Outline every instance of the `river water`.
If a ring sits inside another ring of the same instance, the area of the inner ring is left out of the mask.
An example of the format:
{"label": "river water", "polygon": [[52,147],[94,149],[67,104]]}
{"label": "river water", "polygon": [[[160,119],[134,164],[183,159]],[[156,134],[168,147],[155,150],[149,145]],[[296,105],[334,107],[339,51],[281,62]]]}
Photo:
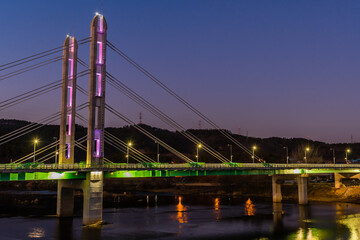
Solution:
{"label": "river water", "polygon": [[[360,239],[360,205],[356,204],[336,203],[313,203],[307,206],[300,206],[294,203],[275,204],[259,200],[227,197],[165,196],[144,196],[134,197],[115,197],[109,207],[104,208],[103,217],[105,224],[97,228],[82,227],[81,213],[77,205],[77,216],[71,219],[58,219],[53,215],[28,215],[26,210],[22,213],[2,215],[0,219],[0,239],[87,239],[91,240],[106,239],[129,239],[133,240],[142,239],[219,239],[223,240],[232,239],[337,239]],[[53,209],[48,209],[49,213],[53,213]]]}

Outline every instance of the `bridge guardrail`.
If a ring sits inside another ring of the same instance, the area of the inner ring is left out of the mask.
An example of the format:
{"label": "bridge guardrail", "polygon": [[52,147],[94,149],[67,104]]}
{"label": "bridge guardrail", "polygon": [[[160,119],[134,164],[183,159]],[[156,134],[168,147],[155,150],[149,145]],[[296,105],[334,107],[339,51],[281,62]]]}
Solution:
{"label": "bridge guardrail", "polygon": [[360,164],[287,164],[271,163],[267,164],[259,163],[235,163],[231,164],[227,163],[220,163],[186,164],[138,164],[134,163],[126,164],[121,163],[109,164],[93,164],[89,165],[81,163],[67,164],[49,164],[27,163],[22,164],[0,164],[0,171],[23,171],[46,170],[63,171],[61,170],[88,171],[93,169],[102,171],[105,170],[119,170],[123,169],[130,170],[137,170],[142,169],[146,170],[151,169],[173,169],[177,170],[196,169],[252,169],[261,169],[265,168],[278,169],[306,169],[321,168],[354,169],[360,168]]}

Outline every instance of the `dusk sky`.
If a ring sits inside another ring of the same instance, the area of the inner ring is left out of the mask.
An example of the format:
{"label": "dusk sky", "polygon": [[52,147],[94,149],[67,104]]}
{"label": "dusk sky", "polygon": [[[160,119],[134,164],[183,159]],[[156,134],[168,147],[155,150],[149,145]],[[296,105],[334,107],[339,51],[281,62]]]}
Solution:
{"label": "dusk sky", "polygon": [[[104,0],[103,13],[108,23],[108,40],[137,62],[220,126],[236,133],[241,127],[241,134],[257,137],[300,137],[329,142],[349,142],[352,134],[356,142],[360,141],[360,1],[333,1],[329,0],[307,1],[230,1],[198,0],[194,1],[144,0],[114,1]],[[74,35],[78,40],[90,36],[90,23],[96,12],[101,12],[101,0],[71,1],[10,1],[2,1],[1,10],[2,33],[0,38],[1,54],[0,65],[62,45],[67,34]],[[108,72],[113,75],[187,128],[197,128],[200,119],[108,48],[107,53]],[[0,82],[0,101],[36,88],[61,78],[61,61],[51,65]],[[1,112],[0,118],[11,118],[36,121],[60,110],[60,89]],[[107,85],[106,102],[137,123],[139,114],[142,110],[144,123],[154,126],[173,130],[109,85]],[[107,126],[123,126],[125,122],[106,112]],[[79,57],[88,63],[89,43],[79,47]],[[77,80],[83,88],[88,89],[88,76]],[[87,101],[87,97],[78,92],[78,105]],[[203,120],[201,128],[211,128]],[[81,111],[82,116],[87,116],[86,111]],[[79,71],[85,70],[79,65]]]}

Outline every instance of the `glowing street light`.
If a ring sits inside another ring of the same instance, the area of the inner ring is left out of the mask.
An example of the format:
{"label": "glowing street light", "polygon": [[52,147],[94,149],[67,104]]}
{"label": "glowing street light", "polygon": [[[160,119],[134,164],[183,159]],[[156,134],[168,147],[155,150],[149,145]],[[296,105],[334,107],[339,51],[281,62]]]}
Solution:
{"label": "glowing street light", "polygon": [[304,158],[306,164],[307,162],[307,153],[308,151],[309,153],[310,149],[308,146],[305,150],[305,155]]}
{"label": "glowing street light", "polygon": [[348,153],[350,153],[350,149],[346,149],[345,154],[345,160],[347,164],[348,162]]}
{"label": "glowing street light", "polygon": [[254,164],[255,162],[255,151],[257,148],[258,147],[254,146],[252,148],[252,158]]}
{"label": "glowing street light", "polygon": [[129,148],[130,146],[131,148],[132,144],[130,141],[127,145],[127,155],[126,153],[127,165],[129,162]]}
{"label": "glowing street light", "polygon": [[197,163],[199,159],[199,149],[203,147],[202,146],[201,144],[198,144],[196,150],[197,150],[196,159]]}
{"label": "glowing street light", "polygon": [[34,150],[33,161],[35,164],[35,156],[36,148],[36,144],[39,142],[38,139],[34,139]]}

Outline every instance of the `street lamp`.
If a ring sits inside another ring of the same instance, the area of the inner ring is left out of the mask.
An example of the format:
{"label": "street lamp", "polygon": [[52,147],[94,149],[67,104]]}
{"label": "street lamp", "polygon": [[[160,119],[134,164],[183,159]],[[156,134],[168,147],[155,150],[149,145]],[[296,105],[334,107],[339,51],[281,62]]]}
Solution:
{"label": "street lamp", "polygon": [[255,150],[258,148],[255,146],[253,146],[252,151],[252,158],[254,164],[255,162]]}
{"label": "street lamp", "polygon": [[197,150],[196,159],[197,163],[199,159],[199,149],[203,146],[200,144],[198,144],[196,150]]}
{"label": "street lamp", "polygon": [[58,152],[57,137],[53,137],[53,140],[55,140],[55,164],[57,164]]}
{"label": "street lamp", "polygon": [[35,164],[35,157],[36,147],[37,142],[38,144],[38,139],[34,139],[34,150],[33,161]]}
{"label": "street lamp", "polygon": [[289,164],[289,160],[288,151],[288,147],[283,147],[286,151],[286,160],[287,164]]}
{"label": "street lamp", "polygon": [[308,146],[305,150],[305,155],[304,158],[306,164],[307,162],[307,153],[308,151],[309,153],[310,149]]}
{"label": "street lamp", "polygon": [[233,145],[229,144],[228,145],[230,149],[230,161],[231,163],[233,159],[232,150],[232,146]]}
{"label": "street lamp", "polygon": [[350,153],[350,149],[346,149],[345,154],[345,158],[347,164],[348,162],[348,153]]}
{"label": "street lamp", "polygon": [[159,149],[159,144],[156,140],[155,142],[157,145],[157,161],[159,164],[159,156],[160,158]]}
{"label": "street lamp", "polygon": [[131,148],[132,144],[130,141],[127,145],[127,155],[126,153],[127,165],[129,162],[129,148],[130,146]]}
{"label": "street lamp", "polygon": [[335,156],[335,152],[334,148],[330,148],[331,152],[332,150],[333,160],[333,164],[337,163],[336,162],[335,159],[336,161]]}

